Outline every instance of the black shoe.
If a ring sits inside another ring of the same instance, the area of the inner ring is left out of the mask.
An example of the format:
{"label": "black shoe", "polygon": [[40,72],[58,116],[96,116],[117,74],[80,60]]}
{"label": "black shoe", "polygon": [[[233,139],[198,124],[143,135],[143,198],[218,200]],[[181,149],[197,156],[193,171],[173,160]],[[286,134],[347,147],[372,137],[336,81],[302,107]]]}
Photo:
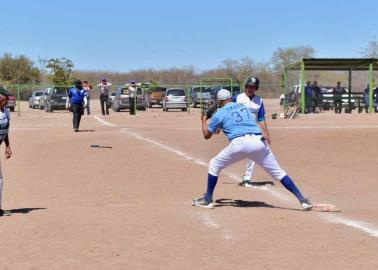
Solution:
{"label": "black shoe", "polygon": [[0,216],[9,216],[13,213],[12,212],[8,210],[4,210],[0,209]]}
{"label": "black shoe", "polygon": [[78,129],[76,128],[75,127],[74,132],[78,132]]}

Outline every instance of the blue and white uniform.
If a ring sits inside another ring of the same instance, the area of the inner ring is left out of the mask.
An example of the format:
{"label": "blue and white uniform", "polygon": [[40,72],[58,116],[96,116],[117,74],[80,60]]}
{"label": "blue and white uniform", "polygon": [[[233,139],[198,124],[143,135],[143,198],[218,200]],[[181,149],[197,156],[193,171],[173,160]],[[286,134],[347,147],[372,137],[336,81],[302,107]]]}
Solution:
{"label": "blue and white uniform", "polygon": [[251,113],[251,110],[244,105],[239,103],[229,102],[222,108],[215,113],[210,122],[208,128],[209,132],[214,133],[218,128],[222,129],[223,133],[227,136],[231,143],[214,158],[210,161],[208,173],[214,176],[218,176],[221,170],[226,167],[245,158],[247,158],[255,162],[271,175],[275,180],[280,180],[287,174],[280,167],[266,142],[261,140],[262,138],[262,132],[256,121],[256,114]]}
{"label": "blue and white uniform", "polygon": [[[233,101],[239,103],[244,104],[250,111],[254,117],[254,120],[259,123],[265,121],[265,110],[262,98],[256,95],[252,97],[247,96],[246,93],[242,93],[237,96],[233,98]],[[245,173],[243,177],[244,182],[245,181],[251,181],[255,165],[254,161],[252,160],[248,160]]]}
{"label": "blue and white uniform", "polygon": [[239,103],[231,102],[231,93],[225,89],[221,89],[217,95],[217,100],[222,107],[215,113],[208,126],[204,116],[201,118],[202,124],[202,131],[205,139],[209,139],[220,128],[230,141],[229,145],[210,161],[209,166],[207,184],[207,190],[203,198],[193,198],[192,204],[199,207],[214,208],[213,197],[213,193],[217,183],[219,175],[222,169],[242,159],[247,158],[252,160],[259,165],[276,180],[278,180],[283,184],[285,188],[292,192],[301,203],[303,210],[310,210],[312,206],[308,199],[305,199],[290,177],[280,167],[267,143],[263,139],[260,128],[257,123],[255,114],[251,113],[250,109],[243,104]]}
{"label": "blue and white uniform", "polygon": [[[2,112],[0,109],[0,144],[2,143],[8,134],[9,130],[10,122],[10,114],[7,108],[4,108]],[[1,164],[0,166],[0,209],[2,209],[2,200],[3,182],[3,177],[1,168]]]}

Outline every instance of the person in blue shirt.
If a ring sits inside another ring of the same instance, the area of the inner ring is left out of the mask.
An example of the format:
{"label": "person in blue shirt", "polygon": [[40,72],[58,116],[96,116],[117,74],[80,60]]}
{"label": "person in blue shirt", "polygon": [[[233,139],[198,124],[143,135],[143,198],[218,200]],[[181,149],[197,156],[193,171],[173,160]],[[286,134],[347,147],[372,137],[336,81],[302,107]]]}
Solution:
{"label": "person in blue shirt", "polygon": [[304,86],[305,96],[305,113],[311,113],[313,108],[313,88],[310,81],[307,81],[305,88]]}
{"label": "person in blue shirt", "polygon": [[75,87],[71,88],[68,93],[68,95],[70,99],[71,106],[71,110],[73,114],[73,128],[75,132],[78,132],[81,119],[82,114],[83,116],[84,110],[84,105],[86,96],[86,92],[83,88],[83,83],[79,80],[78,79],[75,83]]}
{"label": "person in blue shirt", "polygon": [[217,101],[219,109],[213,116],[208,124],[206,115],[201,117],[203,135],[205,139],[210,139],[214,133],[218,133],[220,129],[228,137],[230,144],[225,148],[215,157],[209,163],[207,187],[207,191],[202,198],[194,198],[191,205],[207,208],[214,208],[213,197],[213,193],[218,180],[218,176],[223,169],[232,164],[243,159],[250,159],[260,166],[276,180],[280,181],[284,187],[294,194],[301,204],[303,210],[311,210],[312,206],[309,200],[304,197],[290,177],[280,167],[266,140],[262,135],[262,132],[254,116],[246,106],[240,103],[236,103],[232,102],[231,93],[224,88],[217,93]]}

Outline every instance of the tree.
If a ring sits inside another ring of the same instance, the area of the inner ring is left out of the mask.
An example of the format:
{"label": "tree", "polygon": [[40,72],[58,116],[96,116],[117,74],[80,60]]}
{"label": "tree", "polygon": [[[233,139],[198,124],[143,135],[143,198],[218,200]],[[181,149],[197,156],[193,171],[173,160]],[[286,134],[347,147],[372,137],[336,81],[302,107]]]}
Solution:
{"label": "tree", "polygon": [[256,64],[253,60],[248,57],[246,57],[239,60],[235,60],[227,59],[223,61],[223,65],[222,67],[226,72],[228,77],[232,78],[232,79],[236,80],[237,83],[242,83],[245,79],[256,71]]}
{"label": "tree", "polygon": [[71,72],[74,65],[72,61],[63,57],[64,58],[52,58],[48,60],[46,67],[48,69],[50,69],[51,74],[49,77],[52,82],[57,86],[68,86],[72,84]]}
{"label": "tree", "polygon": [[11,54],[7,53],[2,57],[0,59],[0,79],[3,81],[13,83],[28,83],[33,81],[35,82],[39,82],[40,73],[39,69],[35,67],[32,61],[23,55],[13,58]]}
{"label": "tree", "polygon": [[299,61],[303,58],[309,58],[314,57],[315,51],[312,47],[308,46],[298,46],[296,47],[282,48],[278,48],[273,54],[271,61],[273,65],[275,70],[278,71],[282,72],[288,68],[288,66],[294,63]]}
{"label": "tree", "polygon": [[369,41],[369,42],[366,48],[361,51],[361,55],[362,57],[371,58],[378,58],[378,41],[376,37],[374,36],[373,40]]}

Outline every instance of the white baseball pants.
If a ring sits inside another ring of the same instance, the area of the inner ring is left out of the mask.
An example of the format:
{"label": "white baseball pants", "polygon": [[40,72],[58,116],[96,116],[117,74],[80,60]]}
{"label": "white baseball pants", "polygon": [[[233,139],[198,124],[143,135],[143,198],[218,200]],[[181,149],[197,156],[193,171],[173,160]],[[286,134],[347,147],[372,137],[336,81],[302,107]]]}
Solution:
{"label": "white baseball pants", "polygon": [[233,139],[229,145],[224,149],[215,157],[210,161],[209,166],[209,171],[208,171],[211,175],[218,176],[222,169],[245,158],[249,159],[253,161],[264,169],[273,179],[277,180],[281,180],[286,175],[285,171],[281,169],[275,157],[267,143],[267,142],[261,140],[262,136],[260,135],[247,135]]}

